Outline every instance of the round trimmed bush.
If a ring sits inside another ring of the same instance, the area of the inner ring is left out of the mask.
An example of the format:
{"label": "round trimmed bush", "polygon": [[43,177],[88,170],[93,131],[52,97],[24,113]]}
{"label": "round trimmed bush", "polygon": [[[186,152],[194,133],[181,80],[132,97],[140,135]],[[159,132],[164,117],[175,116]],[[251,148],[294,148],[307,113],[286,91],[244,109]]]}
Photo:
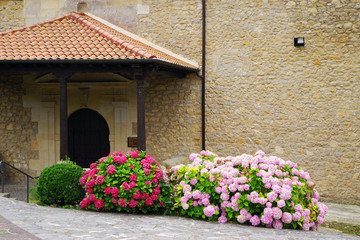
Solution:
{"label": "round trimmed bush", "polygon": [[46,168],[42,171],[39,179],[37,183],[38,187],[38,194],[41,202],[50,205],[54,204],[62,206],[67,205],[74,205],[78,204],[85,195],[85,191],[79,183],[78,179],[82,176],[83,169],[79,166],[73,163],[62,163],[60,164],[56,164]]}
{"label": "round trimmed bush", "polygon": [[314,230],[325,221],[325,215],[328,209],[326,205],[319,201],[319,194],[315,188],[309,173],[302,170],[296,163],[273,156],[267,157],[264,152],[259,151],[253,156],[245,154],[235,157],[221,158],[208,151],[203,151],[199,154],[190,154],[191,164],[173,167],[169,172],[174,191],[174,209],[180,210],[181,214],[195,218],[201,218],[221,222],[219,223],[232,222],[247,223],[256,226],[260,225],[277,229],[286,228],[309,230]]}
{"label": "round trimmed bush", "polygon": [[110,153],[107,157],[103,157],[98,162],[90,164],[90,169],[81,177],[79,181],[84,187],[88,193],[88,197],[82,200],[79,205],[81,209],[90,208],[95,208],[99,210],[110,211],[116,211],[137,213],[158,212],[164,211],[171,205],[170,192],[170,188],[168,183],[158,162],[148,155],[143,151],[135,151],[124,154],[121,152]]}

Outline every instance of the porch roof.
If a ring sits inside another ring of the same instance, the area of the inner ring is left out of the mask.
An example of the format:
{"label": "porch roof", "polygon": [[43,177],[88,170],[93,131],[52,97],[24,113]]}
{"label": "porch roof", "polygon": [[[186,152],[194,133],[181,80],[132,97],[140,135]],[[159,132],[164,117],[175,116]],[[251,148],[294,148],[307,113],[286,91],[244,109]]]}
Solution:
{"label": "porch roof", "polygon": [[130,63],[154,63],[168,67],[194,72],[198,70],[198,65],[195,63],[154,44],[142,38],[89,13],[71,12],[71,13],[55,19],[38,24],[0,33],[0,63],[46,63],[53,63],[58,62],[63,63],[92,63],[101,62],[105,63],[109,62]]}

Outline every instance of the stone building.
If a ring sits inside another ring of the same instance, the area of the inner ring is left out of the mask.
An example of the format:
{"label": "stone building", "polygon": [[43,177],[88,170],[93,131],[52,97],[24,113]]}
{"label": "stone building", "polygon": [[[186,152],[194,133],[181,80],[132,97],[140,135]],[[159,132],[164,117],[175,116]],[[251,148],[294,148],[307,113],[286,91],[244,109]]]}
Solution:
{"label": "stone building", "polygon": [[[205,148],[223,156],[254,152],[260,149],[271,155],[294,161],[311,174],[324,201],[360,204],[360,81],[360,0],[295,0],[289,1],[267,0],[224,1],[178,0],[112,0],[108,1],[28,0],[0,1],[0,31],[6,31],[54,19],[74,11],[86,11],[172,52],[188,63],[199,64],[200,74],[205,68],[205,105],[204,134],[202,134],[202,81],[194,72],[179,73],[175,71],[155,74],[145,81],[145,123],[147,152],[160,161],[200,151],[205,137]],[[1,73],[0,90],[0,159],[11,162],[25,170],[38,174],[43,167],[55,163],[60,157],[59,89],[55,77],[47,72],[40,73]],[[84,108],[93,110],[104,118],[109,128],[109,150],[128,151],[127,138],[138,136],[136,84],[132,77],[107,72],[103,74],[75,74],[68,82],[68,117]],[[202,2],[206,2],[205,65],[202,66]],[[294,37],[304,37],[306,46],[294,46]],[[93,83],[98,78],[104,78],[104,83]]]}

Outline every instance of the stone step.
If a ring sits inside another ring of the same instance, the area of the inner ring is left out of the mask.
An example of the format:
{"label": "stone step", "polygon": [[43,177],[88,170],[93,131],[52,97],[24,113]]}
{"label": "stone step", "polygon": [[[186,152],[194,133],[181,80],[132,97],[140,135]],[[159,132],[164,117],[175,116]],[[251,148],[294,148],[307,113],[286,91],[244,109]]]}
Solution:
{"label": "stone step", "polygon": [[10,198],[10,193],[0,193],[0,197],[3,197]]}

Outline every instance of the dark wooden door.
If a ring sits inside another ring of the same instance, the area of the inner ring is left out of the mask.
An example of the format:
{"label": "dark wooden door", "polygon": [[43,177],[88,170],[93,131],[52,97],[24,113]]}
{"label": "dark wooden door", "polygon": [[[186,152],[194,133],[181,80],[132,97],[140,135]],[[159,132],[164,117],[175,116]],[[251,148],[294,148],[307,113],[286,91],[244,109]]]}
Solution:
{"label": "dark wooden door", "polygon": [[109,137],[109,129],[106,120],[97,112],[93,110],[89,109],[82,109],[75,112],[69,117],[68,122],[69,155],[70,159],[75,162],[82,167],[87,168],[91,165],[90,164],[96,161],[100,158],[108,155],[110,150]]}

